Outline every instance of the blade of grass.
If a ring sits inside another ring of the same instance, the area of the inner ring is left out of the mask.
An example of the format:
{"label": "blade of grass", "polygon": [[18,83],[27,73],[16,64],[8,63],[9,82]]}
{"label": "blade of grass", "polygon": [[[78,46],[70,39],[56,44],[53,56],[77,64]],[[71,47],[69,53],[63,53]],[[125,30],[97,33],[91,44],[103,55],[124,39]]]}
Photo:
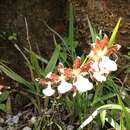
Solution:
{"label": "blade of grass", "polygon": [[50,60],[46,68],[45,69],[44,73],[45,73],[46,76],[48,73],[53,71],[56,65],[57,61],[59,57],[60,51],[60,47],[61,46],[57,45]]}
{"label": "blade of grass", "polygon": [[29,67],[33,67],[33,69],[38,76],[43,75],[44,76],[45,75],[42,69],[39,64],[39,62],[35,54],[36,53],[31,52],[30,56],[31,60],[30,58],[31,62],[31,66]]}
{"label": "blade of grass", "polygon": [[102,127],[104,127],[106,115],[106,110],[102,111],[100,114],[100,118],[102,123]]}
{"label": "blade of grass", "polygon": [[111,98],[113,98],[118,95],[114,93],[109,93],[101,97],[98,97],[94,100],[93,104],[95,104],[101,101],[103,101],[107,100]]}
{"label": "blade of grass", "polygon": [[52,32],[61,40],[64,46],[64,50],[65,48],[69,53],[70,51],[64,38],[62,38],[62,35],[61,37],[59,33],[58,33],[47,24],[46,21],[43,21],[44,25]]}
{"label": "blade of grass", "polygon": [[115,127],[115,130],[119,130],[120,128],[119,124],[112,118],[110,117],[105,119],[114,129]]}
{"label": "blade of grass", "polygon": [[110,40],[109,39],[108,47],[112,46],[115,41],[116,37],[120,24],[120,23],[122,19],[121,17],[120,17],[112,33]]}
{"label": "blade of grass", "polygon": [[120,129],[118,130],[125,130],[124,126],[123,115],[124,117],[123,113],[121,113],[120,120]]}
{"label": "blade of grass", "polygon": [[[86,120],[82,123],[78,129],[79,130],[80,130],[90,123],[99,113],[105,110],[113,110],[114,109],[119,110],[123,110],[122,106],[121,105],[113,104],[106,104],[108,105],[104,105],[96,109]],[[125,106],[125,110],[128,112],[130,112],[130,109],[126,107]]]}
{"label": "blade of grass", "polygon": [[74,42],[75,44],[74,37],[74,15],[72,3],[70,3],[69,9],[70,7],[69,12],[69,42],[71,49],[71,53],[73,61],[74,60],[76,55],[75,52],[75,47]]}
{"label": "blade of grass", "polygon": [[111,80],[110,78],[109,83],[113,88],[113,89],[117,95],[118,100],[120,105],[122,108],[122,110],[126,119],[127,128],[130,129],[130,118],[129,113],[124,104],[122,100],[119,92],[117,88],[119,87],[114,83],[112,79]]}
{"label": "blade of grass", "polygon": [[127,124],[127,129],[130,129],[130,118],[129,114],[124,105],[124,104],[121,99],[120,95],[117,95],[118,97],[119,104],[122,106],[124,115],[125,115],[126,120]]}
{"label": "blade of grass", "polygon": [[[37,59],[46,64],[48,64],[48,60],[47,60],[34,52],[35,51],[31,51],[32,54],[33,53]],[[27,51],[29,54],[30,52],[30,51],[26,48],[24,48],[26,52]]]}
{"label": "blade of grass", "polygon": [[[66,63],[69,67],[70,65],[66,59],[67,59],[68,55],[67,50],[63,48],[63,51],[62,49],[63,52],[60,52],[59,57],[59,61],[60,59],[63,64]],[[53,35],[53,38],[55,46],[59,45],[58,44],[56,40],[55,35]]]}
{"label": "blade of grass", "polygon": [[6,65],[2,64],[1,66],[0,64],[0,70],[2,71],[8,76],[12,79],[24,85],[30,89],[30,90],[34,90],[33,87],[30,82],[29,82],[13,71],[8,67]]}
{"label": "blade of grass", "polygon": [[93,44],[94,43],[96,39],[97,35],[98,36],[95,30],[95,28],[94,30],[89,19],[87,15],[87,19],[90,31],[92,39]]}
{"label": "blade of grass", "polygon": [[[31,67],[31,64],[28,58],[23,52],[17,44],[14,44],[14,47],[19,51],[26,61],[27,64],[30,68],[29,67],[30,73],[32,81],[36,80],[34,78],[33,72],[31,68],[30,65]],[[30,48],[31,50],[31,45]],[[26,20],[26,19],[25,18],[25,20]],[[29,43],[29,45],[30,45],[30,44]]]}

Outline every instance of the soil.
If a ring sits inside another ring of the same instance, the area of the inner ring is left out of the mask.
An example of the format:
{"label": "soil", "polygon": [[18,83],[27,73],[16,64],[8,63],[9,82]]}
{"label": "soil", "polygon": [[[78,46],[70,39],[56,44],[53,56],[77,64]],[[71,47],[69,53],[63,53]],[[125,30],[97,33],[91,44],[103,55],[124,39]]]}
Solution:
{"label": "soil", "polygon": [[[14,48],[13,43],[16,42],[24,52],[23,48],[28,48],[28,45],[26,33],[25,19],[26,17],[28,25],[29,33],[29,37],[33,50],[38,53],[39,51],[42,56],[48,59],[51,55],[54,48],[54,46],[52,38],[52,34],[47,28],[44,24],[44,20],[50,26],[61,34],[63,34],[66,26],[66,12],[68,5],[66,0],[47,0],[49,1],[41,0],[27,0],[29,1],[23,0],[16,0],[18,1],[10,0],[0,0],[0,35],[4,32],[7,34],[16,33],[18,39],[15,41],[4,40],[0,39],[0,59],[8,61],[10,65],[14,67],[16,71],[18,71],[21,73],[19,69],[19,64],[24,64],[23,59],[20,55],[18,51]],[[79,45],[85,52],[88,47],[88,43],[90,43],[90,34],[86,18],[88,14],[90,20],[95,26],[97,30],[101,29],[110,36],[113,29],[119,18],[119,16],[123,18],[116,42],[122,45],[122,49],[123,53],[127,53],[126,49],[130,44],[130,16],[129,12],[130,12],[129,0],[117,0],[119,1],[111,0],[112,1],[104,0],[84,0],[83,2],[79,0],[71,0],[74,4],[75,11],[77,24],[77,32],[81,32],[76,35]],[[77,3],[79,6],[75,6]],[[124,50],[125,47],[125,52]]]}
{"label": "soil", "polygon": [[17,37],[17,40],[13,41],[11,41],[7,39],[0,39],[0,59],[7,61],[9,65],[14,68],[17,72],[22,73],[23,73],[23,70],[19,70],[22,68],[19,68],[19,64],[24,64],[24,60],[22,57],[13,45],[15,43],[17,43],[20,48],[24,51],[24,48],[29,48],[29,46],[27,40],[27,36],[25,22],[25,18],[26,18],[28,26],[30,42],[33,50],[34,51],[38,53],[40,50],[40,54],[45,58],[49,59],[54,49],[54,46],[51,33],[44,24],[44,21],[46,21],[48,25],[55,29],[56,28],[58,24],[64,25],[65,16],[66,2],[65,0],[47,0],[49,1],[43,0],[0,0],[0,35],[2,35],[4,31],[6,37],[8,37],[6,35],[12,35],[12,33],[16,33]]}

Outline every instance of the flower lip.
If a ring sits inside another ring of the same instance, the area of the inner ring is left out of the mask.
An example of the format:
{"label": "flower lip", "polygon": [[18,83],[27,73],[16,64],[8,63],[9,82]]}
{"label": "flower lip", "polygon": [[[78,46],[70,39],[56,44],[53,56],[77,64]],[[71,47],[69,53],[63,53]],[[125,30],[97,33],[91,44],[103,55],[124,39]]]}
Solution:
{"label": "flower lip", "polygon": [[67,82],[64,80],[62,80],[60,84],[57,88],[58,88],[58,92],[61,94],[63,94],[71,90],[72,88],[72,84]]}
{"label": "flower lip", "polygon": [[109,57],[105,56],[101,59],[103,60],[99,63],[100,68],[103,68],[109,71],[116,71],[117,70],[117,66],[116,62],[110,59]]}
{"label": "flower lip", "polygon": [[93,88],[93,84],[86,78],[82,77],[84,76],[79,75],[78,77],[77,75],[77,81],[73,83],[73,84],[79,92],[85,92],[92,89]]}
{"label": "flower lip", "polygon": [[54,88],[53,90],[50,83],[49,82],[47,88],[43,89],[42,92],[45,96],[52,96],[55,92]]}
{"label": "flower lip", "polygon": [[99,70],[99,65],[98,64],[100,63],[97,62],[93,62],[95,63],[91,64],[91,66],[90,70],[94,72],[96,71],[97,73]]}
{"label": "flower lip", "polygon": [[102,74],[99,72],[95,72],[94,71],[93,76],[97,81],[101,82],[106,81],[106,77]]}

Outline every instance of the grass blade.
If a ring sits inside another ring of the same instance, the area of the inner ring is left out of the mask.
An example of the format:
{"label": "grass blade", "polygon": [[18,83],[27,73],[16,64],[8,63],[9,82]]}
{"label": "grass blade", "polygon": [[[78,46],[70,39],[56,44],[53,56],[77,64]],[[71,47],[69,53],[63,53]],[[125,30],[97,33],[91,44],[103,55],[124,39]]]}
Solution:
{"label": "grass blade", "polygon": [[70,7],[68,8],[70,8],[69,13],[69,45],[71,48],[71,54],[74,61],[75,55],[76,57],[75,52],[75,47],[74,43],[75,45],[74,36],[74,16],[73,12],[74,14],[72,3],[70,3]]}
{"label": "grass blade", "polygon": [[90,21],[88,17],[87,18],[89,27],[92,39],[93,44],[95,41],[97,36],[98,36],[95,30],[92,26]]}
{"label": "grass blade", "polygon": [[46,68],[45,69],[44,73],[45,73],[46,76],[48,73],[53,71],[56,65],[57,61],[59,57],[60,51],[60,47],[61,46],[57,45],[50,60]]}
{"label": "grass blade", "polygon": [[116,129],[114,130],[120,130],[120,126],[119,125],[114,119],[109,117],[109,118],[104,119],[114,128]]}
{"label": "grass blade", "polygon": [[102,111],[100,114],[100,118],[102,123],[102,127],[104,127],[106,115],[106,110]]}
{"label": "grass blade", "polygon": [[26,49],[28,48],[24,48],[26,52],[27,51],[29,53],[30,53],[34,54],[36,58],[42,62],[43,63],[48,64],[48,61],[44,58],[37,54],[33,51],[31,49],[31,53],[30,51],[30,50]]}
{"label": "grass blade", "polygon": [[30,82],[29,82],[13,71],[8,67],[7,66],[3,64],[4,65],[0,65],[0,70],[4,72],[7,76],[16,81],[24,85],[32,90],[33,88]]}
{"label": "grass blade", "polygon": [[120,17],[114,29],[108,44],[108,47],[112,46],[115,41],[116,37],[120,24],[120,23],[122,19],[121,17]]}
{"label": "grass blade", "polygon": [[127,125],[127,129],[130,129],[130,118],[129,114],[124,105],[124,104],[121,99],[120,95],[118,95],[118,100],[121,106],[122,106],[123,112],[125,116]]}
{"label": "grass blade", "polygon": [[114,83],[112,79],[110,79],[109,83],[110,83],[114,90],[117,95],[118,100],[120,105],[122,108],[122,110],[124,114],[126,120],[127,128],[130,129],[130,118],[129,113],[124,104],[121,98],[120,93],[117,88],[119,87]]}
{"label": "grass blade", "polygon": [[38,76],[43,75],[44,76],[45,75],[42,68],[39,64],[39,61],[36,56],[35,53],[34,54],[31,50],[30,55],[31,66],[30,66],[33,71],[34,69],[34,71]]}
{"label": "grass blade", "polygon": [[[86,120],[82,123],[78,129],[79,130],[80,130],[90,123],[98,114],[105,110],[114,110],[112,109],[118,110],[122,110],[123,112],[124,107],[123,109],[121,105],[113,104],[106,104],[108,105],[104,105],[96,109]],[[125,110],[128,112],[130,112],[130,109],[126,107],[125,106]]]}

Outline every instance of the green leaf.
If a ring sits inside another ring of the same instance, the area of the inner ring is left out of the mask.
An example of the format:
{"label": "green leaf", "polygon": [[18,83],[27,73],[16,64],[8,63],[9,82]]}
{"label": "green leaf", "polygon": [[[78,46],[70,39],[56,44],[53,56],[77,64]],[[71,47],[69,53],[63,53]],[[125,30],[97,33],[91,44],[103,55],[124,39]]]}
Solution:
{"label": "green leaf", "polygon": [[[104,105],[96,109],[86,120],[82,123],[78,129],[79,130],[80,130],[90,123],[91,122],[92,122],[95,117],[101,112],[105,110],[114,110],[112,109],[124,111],[123,109],[124,109],[128,112],[130,112],[130,109],[127,107],[122,108],[122,106],[121,105],[113,104],[106,104],[108,105]],[[129,127],[128,126],[128,128],[129,128]]]}
{"label": "green leaf", "polygon": [[93,28],[89,19],[87,15],[87,19],[90,31],[92,39],[93,44],[94,43],[96,39],[97,35],[98,36],[95,29]]}
{"label": "green leaf", "polygon": [[46,68],[45,69],[44,73],[45,73],[46,76],[48,73],[53,71],[56,65],[57,61],[59,57],[60,51],[60,47],[61,46],[57,45],[50,60]]}
{"label": "green leaf", "polygon": [[12,114],[12,107],[11,102],[12,104],[11,100],[11,97],[9,96],[7,100],[5,106],[6,104],[6,112]]}
{"label": "green leaf", "polygon": [[120,24],[122,18],[120,17],[114,29],[108,44],[108,47],[111,47],[115,41],[116,37]]}
{"label": "green leaf", "polygon": [[[32,50],[31,53],[32,53],[36,56],[35,57],[43,63],[48,64],[48,61],[44,58],[37,54],[33,51]],[[29,51],[31,50],[29,50],[25,48],[25,52],[26,50],[29,54],[31,52]]]}
{"label": "green leaf", "polygon": [[106,115],[106,110],[102,111],[100,114],[100,118],[102,123],[102,127],[104,127]]}
{"label": "green leaf", "polygon": [[124,114],[123,113],[119,114],[121,115],[120,118],[120,129],[118,130],[125,130],[127,128],[124,128],[124,119],[123,121],[124,117],[123,119]]}
{"label": "green leaf", "polygon": [[26,86],[27,87],[31,90],[33,89],[33,87],[30,82],[29,82],[13,71],[8,67],[6,65],[2,64],[1,66],[0,64],[0,70],[4,72],[7,76],[16,81]]}
{"label": "green leaf", "polygon": [[75,45],[74,36],[74,13],[72,3],[70,3],[69,12],[69,44],[71,48],[71,54],[74,61],[76,55],[75,52],[75,47],[74,43]]}
{"label": "green leaf", "polygon": [[114,83],[112,79],[110,79],[109,83],[110,83],[114,90],[117,95],[118,100],[120,105],[122,108],[122,110],[126,119],[127,128],[130,129],[130,118],[129,114],[128,109],[127,110],[121,98],[120,93],[117,88],[119,87]]}
{"label": "green leaf", "polygon": [[10,93],[9,91],[5,91],[1,93],[3,94],[0,95],[0,103],[6,100],[7,100],[8,97]]}
{"label": "green leaf", "polygon": [[97,96],[93,103],[94,104],[98,103],[99,102],[107,100],[116,96],[118,96],[114,93],[109,93],[101,97],[99,96],[98,98]]}
{"label": "green leaf", "polygon": [[41,75],[45,76],[43,75],[45,75],[42,69],[39,64],[39,62],[35,54],[35,52],[34,54],[31,50],[30,58],[31,62],[31,66],[29,67],[33,68],[34,72],[38,75],[40,76]]}
{"label": "green leaf", "polygon": [[5,104],[0,104],[0,110],[6,112],[6,108]]}
{"label": "green leaf", "polygon": [[117,130],[120,130],[120,126],[119,125],[113,118],[109,117],[110,118],[106,118],[106,120],[111,126]]}
{"label": "green leaf", "polygon": [[120,95],[118,95],[118,99],[121,106],[122,106],[123,112],[125,116],[127,124],[127,128],[130,129],[130,118],[129,114],[124,105],[121,99]]}

